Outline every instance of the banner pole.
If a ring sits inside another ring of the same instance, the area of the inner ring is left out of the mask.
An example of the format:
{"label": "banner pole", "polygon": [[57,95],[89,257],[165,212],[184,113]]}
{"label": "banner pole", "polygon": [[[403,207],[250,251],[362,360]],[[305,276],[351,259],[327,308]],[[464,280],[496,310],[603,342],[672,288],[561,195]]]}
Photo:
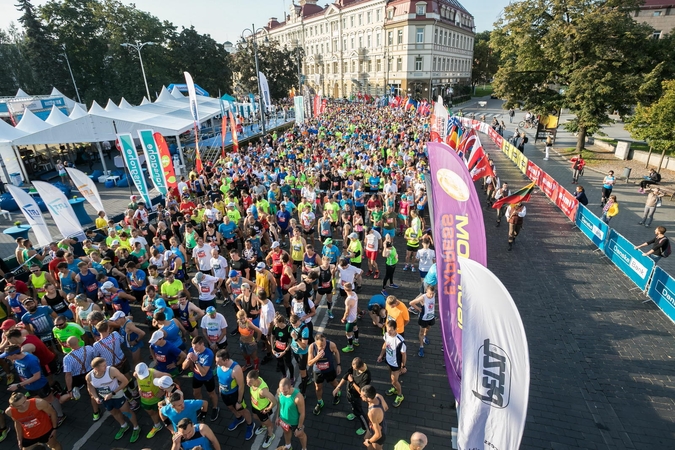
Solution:
{"label": "banner pole", "polygon": [[[122,146],[122,145],[118,138],[116,138],[116,139],[118,146],[118,150],[119,150],[122,157],[123,165],[127,182],[129,188],[130,196],[134,196],[133,191],[131,185],[131,177],[125,162],[124,161]],[[115,134],[117,136],[118,133],[116,125],[116,123],[114,120],[112,121]]]}

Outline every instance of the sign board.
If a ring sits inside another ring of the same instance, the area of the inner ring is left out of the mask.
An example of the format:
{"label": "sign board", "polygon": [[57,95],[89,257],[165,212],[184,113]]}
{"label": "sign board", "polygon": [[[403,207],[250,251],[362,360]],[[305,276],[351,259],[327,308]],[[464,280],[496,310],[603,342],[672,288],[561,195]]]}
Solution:
{"label": "sign board", "polygon": [[664,313],[668,317],[675,322],[675,279],[658,266],[657,266],[654,271],[651,283],[648,291],[648,295],[654,302]]}
{"label": "sign board", "polygon": [[577,208],[579,204],[575,196],[568,191],[564,187],[559,185],[555,202],[556,204],[567,217],[574,223],[576,218],[577,212]]}
{"label": "sign board", "polygon": [[606,256],[630,279],[642,290],[646,288],[652,271],[655,265],[654,261],[640,250],[635,250],[633,244],[621,235],[615,229],[610,229],[607,244],[605,250]]}
{"label": "sign board", "polygon": [[600,250],[605,251],[607,237],[609,233],[609,226],[583,205],[578,205],[578,210],[575,222],[583,234],[587,236]]}
{"label": "sign board", "polygon": [[618,141],[616,145],[615,153],[615,157],[622,160],[627,160],[629,155],[630,149],[630,145],[631,143],[627,141]]}

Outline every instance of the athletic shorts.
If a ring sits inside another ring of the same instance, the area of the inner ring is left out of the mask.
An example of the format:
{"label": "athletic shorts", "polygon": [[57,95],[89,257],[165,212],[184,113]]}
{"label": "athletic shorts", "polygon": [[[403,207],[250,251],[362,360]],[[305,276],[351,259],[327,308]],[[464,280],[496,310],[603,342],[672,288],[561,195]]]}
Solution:
{"label": "athletic shorts", "polygon": [[324,295],[331,294],[333,289],[331,287],[327,288],[321,288],[317,289],[317,294],[320,295]]}
{"label": "athletic shorts", "polygon": [[44,386],[38,389],[34,390],[28,390],[28,394],[29,393],[31,398],[40,398],[44,399],[50,396],[52,392],[50,387],[48,383],[47,382]]}
{"label": "athletic shorts", "polygon": [[45,444],[49,441],[53,428],[51,428],[48,432],[41,436],[33,439],[25,438],[25,436],[22,440],[22,447],[25,448],[29,448],[34,445],[40,443]]}
{"label": "athletic shorts", "polygon": [[435,318],[431,318],[433,319],[427,321],[423,320],[420,318],[419,320],[418,318],[418,323],[421,328],[428,328],[434,325],[435,323]]}
{"label": "athletic shorts", "polygon": [[400,366],[396,367],[391,365],[387,363],[387,364],[389,367],[391,372],[397,372],[401,370],[401,368]]}
{"label": "athletic shorts", "polygon": [[253,354],[257,349],[257,342],[249,343],[240,342],[239,347],[240,345],[240,348],[244,354],[249,355]]}
{"label": "athletic shorts", "polygon": [[301,260],[298,261],[294,260],[293,261],[293,266],[298,268],[302,267],[302,265],[303,261]]}
{"label": "athletic shorts", "polygon": [[[234,407],[238,401],[238,395],[239,397],[238,390],[234,392],[227,394],[225,394],[221,392],[221,397],[226,406],[230,406]],[[237,409],[240,411],[246,408],[246,404],[245,400],[242,400],[240,409]]]}
{"label": "athletic shorts", "polygon": [[144,403],[141,401],[140,403],[143,409],[147,411],[158,411],[158,407],[159,401],[156,403],[152,404],[148,404]]}
{"label": "athletic shorts", "polygon": [[382,235],[384,239],[387,236],[391,236],[391,238],[394,238],[395,236],[395,229],[388,229],[384,228],[382,231]]}
{"label": "athletic shorts", "polygon": [[303,354],[299,354],[293,353],[295,359],[298,365],[299,370],[306,370],[307,368],[308,355],[307,353]]}
{"label": "athletic shorts", "polygon": [[212,379],[206,380],[199,380],[195,377],[193,377],[192,380],[192,388],[195,389],[200,389],[203,385],[209,393],[214,391],[215,389],[215,377],[210,378]]}
{"label": "athletic shorts", "polygon": [[329,372],[314,372],[313,375],[314,382],[317,384],[322,384],[325,380],[325,382],[330,383],[336,379],[337,378],[337,374],[335,370],[333,370]]}
{"label": "athletic shorts", "polygon": [[266,422],[269,418],[269,414],[263,412],[253,407],[252,410],[253,412],[260,421],[262,423]]}
{"label": "athletic shorts", "polygon": [[367,259],[371,261],[375,261],[377,259],[378,253],[379,252],[375,251],[366,250],[366,255]]}
{"label": "athletic shorts", "polygon": [[352,333],[357,324],[356,322],[346,322],[345,325],[345,331],[348,333]]}
{"label": "athletic shorts", "polygon": [[408,252],[411,252],[416,253],[419,249],[419,247],[413,247],[409,245],[406,245],[406,248]]}
{"label": "athletic shorts", "polygon": [[381,446],[385,443],[386,439],[386,435],[383,433],[381,437],[381,438],[376,441],[372,442]]}
{"label": "athletic shorts", "polygon": [[121,409],[124,405],[126,401],[126,396],[122,396],[118,398],[113,398],[109,400],[104,400],[102,403],[105,408],[107,411],[111,411],[115,409]]}
{"label": "athletic shorts", "polygon": [[312,228],[308,230],[302,229],[302,233],[308,236],[312,236],[315,232],[315,228],[313,226]]}

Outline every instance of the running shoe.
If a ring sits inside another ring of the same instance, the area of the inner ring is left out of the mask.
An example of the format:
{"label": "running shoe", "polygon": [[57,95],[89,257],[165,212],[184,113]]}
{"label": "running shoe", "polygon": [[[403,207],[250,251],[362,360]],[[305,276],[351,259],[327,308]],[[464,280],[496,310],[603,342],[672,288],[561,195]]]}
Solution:
{"label": "running shoe", "polygon": [[131,428],[128,424],[125,423],[125,425],[121,427],[120,428],[116,434],[115,436],[115,440],[117,440],[121,439],[126,432]]}
{"label": "running shoe", "polygon": [[334,319],[334,316],[331,310],[328,310],[328,318],[330,319]]}
{"label": "running shoe", "polygon": [[261,426],[257,428],[255,432],[256,435],[260,435],[266,433],[267,431],[267,427],[263,426]]}
{"label": "running shoe", "polygon": [[430,345],[430,343],[429,339],[425,336],[423,340],[424,344],[426,345]]}
{"label": "running shoe", "polygon": [[355,420],[356,416],[354,415],[356,414],[350,413],[347,415],[347,419],[350,421],[351,421]]}
{"label": "running shoe", "polygon": [[353,345],[358,347],[360,345],[359,343],[359,339],[354,339],[353,344]]}
{"label": "running shoe", "polygon": [[385,298],[389,295],[388,294],[387,291],[383,289],[382,288],[381,293]]}
{"label": "running shoe", "polygon": [[100,412],[94,412],[92,416],[92,420],[95,422],[97,422],[101,417]]}
{"label": "running shoe", "polygon": [[7,437],[9,433],[9,427],[5,427],[1,432],[0,430],[0,442],[4,441]]}
{"label": "running shoe", "polygon": [[242,371],[245,372],[248,370],[253,368],[253,364],[251,364],[249,363],[242,367]]}
{"label": "running shoe", "polygon": [[159,426],[160,427],[154,426],[152,427],[150,432],[146,435],[146,439],[150,439],[154,437],[159,431],[163,429],[164,425],[160,421]]}
{"label": "running shoe", "polygon": [[130,443],[132,443],[136,442],[139,438],[141,429],[140,426],[138,427],[133,429],[132,434],[130,438]]}
{"label": "running shoe", "polygon": [[321,399],[316,405],[313,411],[314,415],[318,415],[317,416],[321,413],[321,411],[324,405],[324,403]]}
{"label": "running shoe", "polygon": [[268,448],[272,445],[272,443],[275,438],[276,437],[274,433],[272,435],[267,437],[263,443],[261,447],[265,449]]}
{"label": "running shoe", "polygon": [[373,273],[373,271],[369,269],[366,274],[367,277],[372,275]]}
{"label": "running shoe", "polygon": [[395,289],[399,289],[399,285],[392,283],[388,286],[391,288]]}
{"label": "running shoe", "polygon": [[386,390],[386,395],[389,396],[397,395],[398,393],[397,389],[395,387],[391,387],[387,392]]}
{"label": "running shoe", "polygon": [[404,400],[404,396],[400,395],[397,395],[394,401],[394,407],[399,407],[403,401]]}
{"label": "running shoe", "polygon": [[415,315],[419,315],[419,313],[415,308],[411,306],[411,307],[408,308],[408,311],[413,314]]}
{"label": "running shoe", "polygon": [[245,418],[243,416],[239,418],[236,418],[232,421],[228,427],[228,431],[233,431],[240,425],[245,422]]}
{"label": "running shoe", "polygon": [[420,357],[424,357],[425,356],[424,349],[423,347],[420,347],[418,352],[418,356]]}
{"label": "running shoe", "polygon": [[362,428],[360,428],[356,430],[356,434],[359,436],[361,436],[365,434],[366,432],[366,430]]}
{"label": "running shoe", "polygon": [[354,351],[354,347],[351,345],[347,345],[346,347],[342,348],[342,352],[349,353],[347,352],[352,352]]}
{"label": "running shoe", "polygon": [[411,266],[411,272],[416,272],[416,268],[413,266]]}
{"label": "running shoe", "polygon": [[56,428],[59,428],[66,419],[67,417],[64,413],[64,415],[57,418],[57,423]]}
{"label": "running shoe", "polygon": [[80,389],[77,387],[73,387],[72,392],[72,398],[77,401],[78,400],[82,397],[81,396]]}
{"label": "running shoe", "polygon": [[218,419],[219,415],[220,408],[218,407],[214,408],[212,408],[212,412],[211,414],[210,421],[214,422],[215,421]]}
{"label": "running shoe", "polygon": [[333,405],[338,405],[340,403],[341,399],[341,391],[339,391],[337,395],[333,397]]}
{"label": "running shoe", "polygon": [[409,265],[407,264],[405,265],[404,266],[403,271],[408,271],[409,269]]}
{"label": "running shoe", "polygon": [[378,271],[375,271],[374,278],[375,279],[379,279],[380,275],[379,269]]}
{"label": "running shoe", "polygon": [[253,422],[249,425],[247,425],[245,435],[245,440],[247,441],[251,439],[255,435],[256,427],[255,423]]}

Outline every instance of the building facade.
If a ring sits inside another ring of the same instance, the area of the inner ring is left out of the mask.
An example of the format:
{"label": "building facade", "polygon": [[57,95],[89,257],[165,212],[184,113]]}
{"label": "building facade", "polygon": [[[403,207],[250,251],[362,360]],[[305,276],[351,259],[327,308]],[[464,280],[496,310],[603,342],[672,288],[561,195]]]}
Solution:
{"label": "building facade", "polygon": [[302,47],[305,55],[301,68],[306,83],[329,97],[347,97],[360,93],[376,96],[391,93],[398,95],[410,94],[418,98],[433,98],[453,85],[470,82],[475,30],[473,16],[456,0],[338,0],[324,7],[317,5],[317,0],[299,0],[299,4],[292,4],[283,23],[272,17],[265,29],[268,38],[279,41],[281,45],[290,48]]}
{"label": "building facade", "polygon": [[645,0],[639,10],[634,13],[634,17],[636,21],[646,23],[653,27],[654,31],[652,35],[653,39],[658,39],[662,38],[666,35],[672,33],[675,28],[675,1],[659,0]]}

